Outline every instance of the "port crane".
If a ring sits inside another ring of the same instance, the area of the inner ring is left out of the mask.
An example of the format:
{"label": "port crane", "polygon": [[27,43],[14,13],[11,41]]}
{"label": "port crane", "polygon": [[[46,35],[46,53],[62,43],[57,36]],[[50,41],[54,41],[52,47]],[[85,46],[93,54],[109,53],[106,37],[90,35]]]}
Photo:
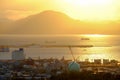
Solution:
{"label": "port crane", "polygon": [[[73,70],[74,72],[74,70],[79,71],[79,67],[80,69],[78,62],[77,64],[76,59],[73,53],[72,49],[73,47],[76,48],[89,48],[94,46],[92,45],[64,45],[60,44],[62,45],[50,44],[46,44],[42,45],[38,44],[28,44],[24,45],[20,44],[22,45],[1,45],[0,48],[28,48],[34,46],[36,46],[42,48],[69,48],[70,52],[70,55],[72,55],[73,60],[68,66],[68,68],[71,72]],[[74,66],[77,66],[75,69]],[[76,70],[76,69],[77,69],[78,70]]]}

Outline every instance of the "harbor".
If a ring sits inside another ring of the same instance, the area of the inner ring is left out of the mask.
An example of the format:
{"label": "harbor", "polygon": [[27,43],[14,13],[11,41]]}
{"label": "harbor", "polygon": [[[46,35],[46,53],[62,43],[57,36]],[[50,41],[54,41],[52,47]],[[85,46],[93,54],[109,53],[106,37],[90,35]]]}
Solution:
{"label": "harbor", "polygon": [[[0,80],[72,80],[73,78],[80,79],[82,78],[81,74],[82,75],[88,75],[87,77],[89,78],[90,76],[94,78],[96,75],[96,78],[97,78],[98,74],[99,76],[100,74],[99,79],[101,75],[101,79],[103,76],[107,78],[110,80],[116,80],[120,79],[120,64],[116,61],[111,60],[110,62],[106,63],[100,63],[100,61],[88,62],[85,61],[81,62],[80,61],[76,62],[75,62],[71,60],[65,60],[64,57],[59,60],[57,59],[51,59],[53,58],[47,59],[41,59],[35,60],[31,58],[24,60],[16,60],[0,61]],[[109,77],[106,77],[108,75],[114,79],[110,79]],[[76,66],[77,63],[80,66]],[[91,79],[92,80],[98,80],[96,79]],[[88,80],[89,79],[84,79],[86,80]],[[102,79],[104,80],[106,80],[107,79]],[[69,64],[72,63],[71,65]],[[83,76],[84,78],[86,77]]]}
{"label": "harbor", "polygon": [[[34,59],[30,57],[26,59],[24,52],[24,48],[19,48],[19,49],[12,52],[12,59],[10,60],[0,60],[0,80],[73,80],[75,78],[76,80],[81,79],[82,79],[82,75],[85,80],[89,80],[89,77],[94,78],[90,80],[98,80],[100,78],[100,80],[101,80],[101,78],[106,77],[102,80],[107,80],[107,78],[106,76],[110,76],[112,77],[108,79],[110,80],[116,80],[120,79],[120,62],[116,60],[102,59],[94,59],[94,61],[92,62],[88,60],[90,59],[85,59],[84,61],[74,60],[68,60],[63,56],[61,59],[53,58],[52,57],[48,59],[41,59],[39,55],[38,58]],[[88,78],[85,79],[84,75],[89,75]],[[1,51],[9,51],[8,49],[2,50],[1,48]],[[100,75],[99,76],[99,77],[96,76]],[[74,54],[73,57],[74,59]]]}
{"label": "harbor", "polygon": [[[74,39],[69,36],[62,37],[58,36],[59,40],[55,40],[58,39],[54,37],[49,40],[46,40],[48,36],[42,37],[27,37],[24,39],[20,38],[23,36],[18,37],[17,40],[12,36],[11,35],[11,40],[7,42],[6,39],[1,42],[0,51],[0,80],[91,80],[119,80],[120,78],[120,61],[118,57],[119,55],[119,46],[118,42],[119,38],[115,38],[115,42],[113,39],[113,42],[108,44],[108,42],[104,40],[107,38],[102,36],[96,38],[94,37],[82,37],[74,36]],[[35,38],[35,40],[31,40],[33,39]],[[71,39],[68,41],[66,40]]]}

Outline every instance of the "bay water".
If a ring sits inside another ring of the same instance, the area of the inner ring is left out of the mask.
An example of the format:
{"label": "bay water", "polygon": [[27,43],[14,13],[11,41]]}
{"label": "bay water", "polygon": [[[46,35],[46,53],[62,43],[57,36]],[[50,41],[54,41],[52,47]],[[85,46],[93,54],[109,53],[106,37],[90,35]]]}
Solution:
{"label": "bay water", "polygon": [[[120,35],[101,35],[96,34],[92,35],[0,35],[0,46],[5,45],[17,45],[15,46],[32,44],[45,45],[69,45],[91,45],[94,47],[71,47],[73,53],[76,59],[81,60],[83,60],[88,59],[92,61],[94,59],[115,59],[120,61]],[[44,58],[56,58],[60,59],[64,56],[65,59],[73,59],[71,54],[70,53],[69,47],[40,47],[36,45],[32,45],[34,46],[25,47],[24,50],[24,52],[26,56],[26,58],[30,57],[35,59],[39,58],[39,57],[43,59]],[[9,46],[10,50],[9,52],[0,52],[0,59],[11,59],[12,51],[19,49],[17,47],[10,47]]]}

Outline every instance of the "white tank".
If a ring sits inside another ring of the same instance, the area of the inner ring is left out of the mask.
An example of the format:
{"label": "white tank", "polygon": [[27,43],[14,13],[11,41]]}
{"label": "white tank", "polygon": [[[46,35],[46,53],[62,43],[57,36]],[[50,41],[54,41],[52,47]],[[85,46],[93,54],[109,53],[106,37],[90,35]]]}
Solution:
{"label": "white tank", "polygon": [[77,63],[73,61],[74,62],[70,62],[68,66],[68,70],[71,71],[75,71],[79,72],[80,70],[80,65]]}

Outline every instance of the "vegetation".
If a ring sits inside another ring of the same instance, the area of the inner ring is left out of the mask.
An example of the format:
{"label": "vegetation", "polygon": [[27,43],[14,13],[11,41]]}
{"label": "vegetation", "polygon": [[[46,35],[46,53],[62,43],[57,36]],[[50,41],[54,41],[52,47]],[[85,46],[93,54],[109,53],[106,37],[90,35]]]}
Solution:
{"label": "vegetation", "polygon": [[109,73],[102,72],[100,73],[96,73],[94,74],[93,72],[89,71],[84,71],[80,72],[66,72],[60,75],[54,76],[52,76],[50,80],[120,80],[120,75],[116,75]]}

